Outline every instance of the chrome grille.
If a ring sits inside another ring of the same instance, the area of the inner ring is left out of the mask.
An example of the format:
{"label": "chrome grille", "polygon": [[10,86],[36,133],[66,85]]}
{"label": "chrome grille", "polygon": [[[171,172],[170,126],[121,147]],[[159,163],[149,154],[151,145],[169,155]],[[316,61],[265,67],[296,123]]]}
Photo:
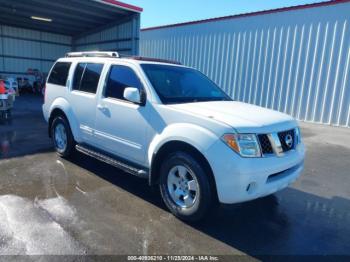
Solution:
{"label": "chrome grille", "polygon": [[[257,134],[261,149],[263,155],[271,154],[275,154],[279,155],[283,153],[283,152],[287,152],[295,148],[295,133],[294,128],[290,130],[284,131],[276,133],[266,134]],[[287,145],[286,140],[287,135],[290,135],[292,139],[292,145],[290,146]],[[275,151],[274,149],[275,146]]]}
{"label": "chrome grille", "polygon": [[268,135],[264,134],[259,134],[258,137],[260,143],[261,149],[263,154],[273,154],[273,149],[269,140]]}
{"label": "chrome grille", "polygon": [[[280,141],[284,152],[290,151],[290,150],[294,149],[295,141],[295,136],[294,129],[286,131],[283,132],[279,132],[278,135]],[[291,135],[293,141],[291,146],[289,147],[286,143],[285,139],[287,135]]]}

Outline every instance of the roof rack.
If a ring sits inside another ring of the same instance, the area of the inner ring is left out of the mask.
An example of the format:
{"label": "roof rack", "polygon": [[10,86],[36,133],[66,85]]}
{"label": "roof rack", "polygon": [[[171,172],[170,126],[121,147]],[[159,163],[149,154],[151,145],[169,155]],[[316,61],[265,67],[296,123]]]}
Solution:
{"label": "roof rack", "polygon": [[148,57],[129,55],[123,54],[119,54],[118,52],[106,51],[86,51],[84,52],[72,52],[66,53],[65,57],[104,57],[121,58],[125,58],[135,60],[153,62],[168,63],[170,64],[183,65],[179,62],[165,59],[161,59]]}
{"label": "roof rack", "polygon": [[165,59],[154,58],[150,57],[139,56],[129,55],[121,54],[120,57],[123,58],[135,60],[142,61],[154,62],[165,63],[171,64],[182,65],[182,63],[177,61]]}
{"label": "roof rack", "polygon": [[110,57],[119,58],[119,56],[118,52],[111,52],[93,51],[89,51],[85,52],[72,52],[66,53],[65,57]]}

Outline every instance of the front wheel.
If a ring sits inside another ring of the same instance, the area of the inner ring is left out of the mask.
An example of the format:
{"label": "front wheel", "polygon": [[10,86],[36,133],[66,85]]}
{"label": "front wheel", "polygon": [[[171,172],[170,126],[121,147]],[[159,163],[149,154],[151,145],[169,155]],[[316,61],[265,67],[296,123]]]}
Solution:
{"label": "front wheel", "polygon": [[198,161],[188,153],[182,152],[177,152],[170,155],[163,163],[160,170],[160,189],[163,200],[168,208],[173,214],[183,220],[190,221],[197,221],[204,218],[213,205],[213,194],[207,173],[203,169]]}
{"label": "front wheel", "polygon": [[60,116],[58,116],[53,120],[51,128],[51,134],[53,141],[54,146],[56,151],[59,156],[64,157],[69,157],[74,149],[75,144],[73,136],[68,122],[64,117]]}

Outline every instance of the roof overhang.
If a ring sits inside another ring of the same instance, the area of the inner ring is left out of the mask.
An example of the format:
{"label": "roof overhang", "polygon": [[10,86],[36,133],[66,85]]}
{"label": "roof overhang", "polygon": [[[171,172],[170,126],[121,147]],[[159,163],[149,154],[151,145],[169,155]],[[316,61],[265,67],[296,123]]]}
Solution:
{"label": "roof overhang", "polygon": [[132,5],[118,1],[114,0],[92,0],[94,1],[106,4],[113,6],[116,6],[122,9],[124,9],[130,11],[141,13],[143,10],[143,8]]}
{"label": "roof overhang", "polygon": [[105,26],[131,17],[136,14],[142,12],[142,8],[127,4],[119,1],[111,0],[59,0],[55,1],[41,0],[0,0],[0,24],[13,26],[43,31],[67,35],[75,36],[83,34],[97,28],[101,28]]}

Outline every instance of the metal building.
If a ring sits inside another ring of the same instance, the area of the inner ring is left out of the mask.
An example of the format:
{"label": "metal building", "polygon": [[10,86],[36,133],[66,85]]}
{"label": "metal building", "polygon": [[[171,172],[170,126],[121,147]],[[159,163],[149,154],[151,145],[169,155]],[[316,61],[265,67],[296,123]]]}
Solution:
{"label": "metal building", "polygon": [[55,1],[39,0],[0,0],[0,75],[12,75],[25,74],[29,68],[38,69],[42,72],[47,73],[55,60],[71,50],[109,50],[129,54],[138,54],[138,49],[140,18],[141,8],[113,0],[59,0]]}
{"label": "metal building", "polygon": [[186,65],[194,67],[205,73],[235,99],[282,111],[292,115],[300,120],[350,127],[350,77],[349,73],[350,53],[350,0],[333,1],[259,12],[151,28],[141,30],[140,43],[140,54],[146,56],[175,60],[179,61]]}

